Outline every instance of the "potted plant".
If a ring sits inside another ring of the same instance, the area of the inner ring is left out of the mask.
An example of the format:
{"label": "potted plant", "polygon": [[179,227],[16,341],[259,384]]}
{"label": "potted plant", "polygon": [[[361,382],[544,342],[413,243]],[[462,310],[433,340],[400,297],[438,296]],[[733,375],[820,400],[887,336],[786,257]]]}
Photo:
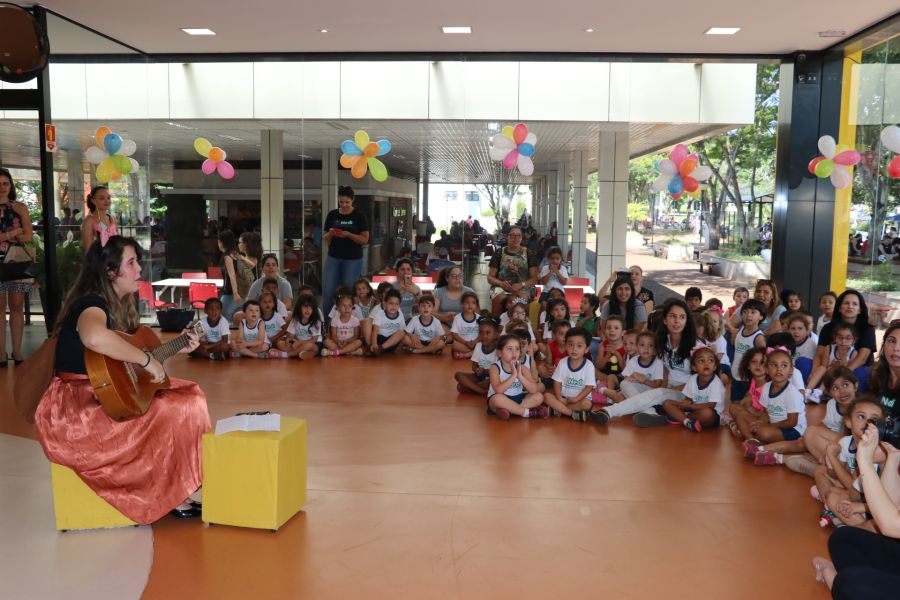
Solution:
{"label": "potted plant", "polygon": [[[57,275],[62,295],[68,292],[80,272],[83,258],[82,245],[80,240],[75,238],[70,230],[62,242],[56,244]],[[38,267],[36,282],[39,292],[42,305],[46,311],[45,291],[46,287],[45,258],[45,247],[41,235],[34,234],[32,243],[28,245],[35,251],[35,261]]]}

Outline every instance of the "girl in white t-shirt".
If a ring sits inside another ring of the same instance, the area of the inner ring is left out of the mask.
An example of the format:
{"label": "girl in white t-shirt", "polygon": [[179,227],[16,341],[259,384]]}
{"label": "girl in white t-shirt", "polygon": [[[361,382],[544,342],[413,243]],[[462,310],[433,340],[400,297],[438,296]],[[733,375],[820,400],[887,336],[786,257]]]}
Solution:
{"label": "girl in white t-shirt", "polygon": [[260,294],[259,303],[260,303],[261,319],[265,333],[265,338],[270,348],[283,336],[283,327],[285,324],[285,319],[276,311],[277,301],[276,295],[270,291],[265,291]]}
{"label": "girl in white t-shirt", "polygon": [[464,292],[460,299],[462,312],[455,315],[451,325],[450,332],[453,341],[452,345],[453,359],[463,359],[471,357],[479,339],[479,324],[478,313],[479,303],[477,295],[472,292]]}
{"label": "girl in white t-shirt", "polygon": [[502,420],[506,420],[513,414],[526,418],[546,418],[550,411],[542,404],[544,399],[528,368],[522,362],[521,341],[517,336],[509,334],[501,337],[498,343],[499,359],[489,368],[488,414],[495,415]]}
{"label": "girl in white t-shirt", "polygon": [[296,303],[290,320],[285,328],[283,337],[276,342],[276,348],[270,351],[270,356],[281,358],[289,358],[296,357],[302,360],[306,360],[318,356],[322,343],[322,322],[320,317],[318,304],[313,296],[307,295],[300,295]]}
{"label": "girl in white t-shirt", "polygon": [[569,274],[563,262],[563,257],[562,250],[558,247],[552,247],[546,252],[547,263],[540,268],[538,275],[538,282],[544,287],[539,300],[541,304],[541,309],[544,310],[550,297],[549,293],[551,289],[557,289],[562,290],[564,295],[564,287],[568,280]]}
{"label": "girl in white t-shirt", "polygon": [[748,413],[741,413],[737,419],[739,428],[746,440],[743,445],[745,458],[754,459],[760,447],[765,443],[796,440],[802,437],[806,429],[806,419],[803,395],[790,381],[793,371],[793,363],[790,350],[784,347],[777,347],[767,350],[766,369],[769,380],[763,387],[759,403],[767,411],[757,418],[750,417]]}
{"label": "girl in white t-shirt", "polygon": [[217,297],[211,297],[205,301],[204,311],[207,315],[201,321],[203,332],[198,347],[190,355],[215,360],[223,360],[230,355],[229,336],[230,332],[228,320],[222,316],[222,303]]}
{"label": "girl in white t-shirt", "polygon": [[347,295],[341,295],[337,299],[338,316],[330,322],[330,337],[324,341],[324,347],[321,351],[322,357],[336,357],[344,355],[360,356],[364,354],[360,337],[360,323],[357,317],[353,315],[354,305],[353,297]]}
{"label": "girl in white t-shirt", "polygon": [[691,367],[694,372],[682,390],[685,398],[681,400],[668,399],[664,401],[663,408],[669,418],[669,423],[682,424],[690,430],[698,433],[706,429],[718,428],[725,407],[725,388],[717,374],[719,362],[715,351],[708,346],[700,346],[693,351],[691,358]]}
{"label": "girl in white t-shirt", "polygon": [[454,378],[457,382],[457,389],[459,393],[471,393],[486,395],[489,386],[488,375],[490,367],[497,359],[497,342],[499,334],[499,325],[496,320],[491,317],[480,317],[478,321],[478,340],[471,356],[472,372],[462,371],[455,372]]}

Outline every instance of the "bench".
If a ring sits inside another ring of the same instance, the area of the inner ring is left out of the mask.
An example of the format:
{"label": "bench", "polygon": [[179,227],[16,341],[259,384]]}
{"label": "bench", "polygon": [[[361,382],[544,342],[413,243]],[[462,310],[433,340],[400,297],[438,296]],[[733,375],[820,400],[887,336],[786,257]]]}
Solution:
{"label": "bench", "polygon": [[894,306],[890,305],[869,304],[868,306],[872,319],[877,327],[887,327],[891,320],[891,315],[895,308]]}
{"label": "bench", "polygon": [[643,244],[644,246],[648,246],[650,243],[652,238],[648,235],[644,235],[642,236]]}
{"label": "bench", "polygon": [[707,267],[707,274],[712,275],[712,271],[720,266],[720,262],[717,260],[705,258],[696,260],[699,265],[700,271],[703,272],[704,267]]}

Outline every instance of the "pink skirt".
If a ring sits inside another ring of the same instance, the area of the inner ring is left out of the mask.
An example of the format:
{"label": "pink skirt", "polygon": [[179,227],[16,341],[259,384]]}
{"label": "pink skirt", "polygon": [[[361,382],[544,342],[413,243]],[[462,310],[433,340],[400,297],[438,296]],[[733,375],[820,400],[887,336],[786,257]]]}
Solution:
{"label": "pink skirt", "polygon": [[42,398],[35,416],[37,437],[50,461],[73,469],[89,487],[128,518],[140,524],[149,524],[159,519],[182,502],[201,485],[202,434],[211,429],[205,396],[196,383],[171,378],[171,388],[158,392],[146,415],[118,423],[107,415],[97,401],[87,376],[59,373]]}

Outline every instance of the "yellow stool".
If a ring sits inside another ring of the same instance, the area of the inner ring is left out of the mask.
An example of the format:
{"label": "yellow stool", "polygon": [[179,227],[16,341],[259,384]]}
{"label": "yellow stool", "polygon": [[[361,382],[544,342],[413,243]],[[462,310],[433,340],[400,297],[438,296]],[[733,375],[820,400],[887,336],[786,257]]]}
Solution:
{"label": "yellow stool", "polygon": [[203,507],[202,518],[203,522],[264,529],[277,530],[303,507],[306,501],[306,459],[307,421],[282,416],[280,432],[255,431],[249,432],[238,431],[216,436],[212,431],[203,435]]}
{"label": "yellow stool", "polygon": [[56,527],[59,531],[121,527],[137,525],[100,497],[83,482],[74,471],[64,466],[51,463],[51,475]]}

